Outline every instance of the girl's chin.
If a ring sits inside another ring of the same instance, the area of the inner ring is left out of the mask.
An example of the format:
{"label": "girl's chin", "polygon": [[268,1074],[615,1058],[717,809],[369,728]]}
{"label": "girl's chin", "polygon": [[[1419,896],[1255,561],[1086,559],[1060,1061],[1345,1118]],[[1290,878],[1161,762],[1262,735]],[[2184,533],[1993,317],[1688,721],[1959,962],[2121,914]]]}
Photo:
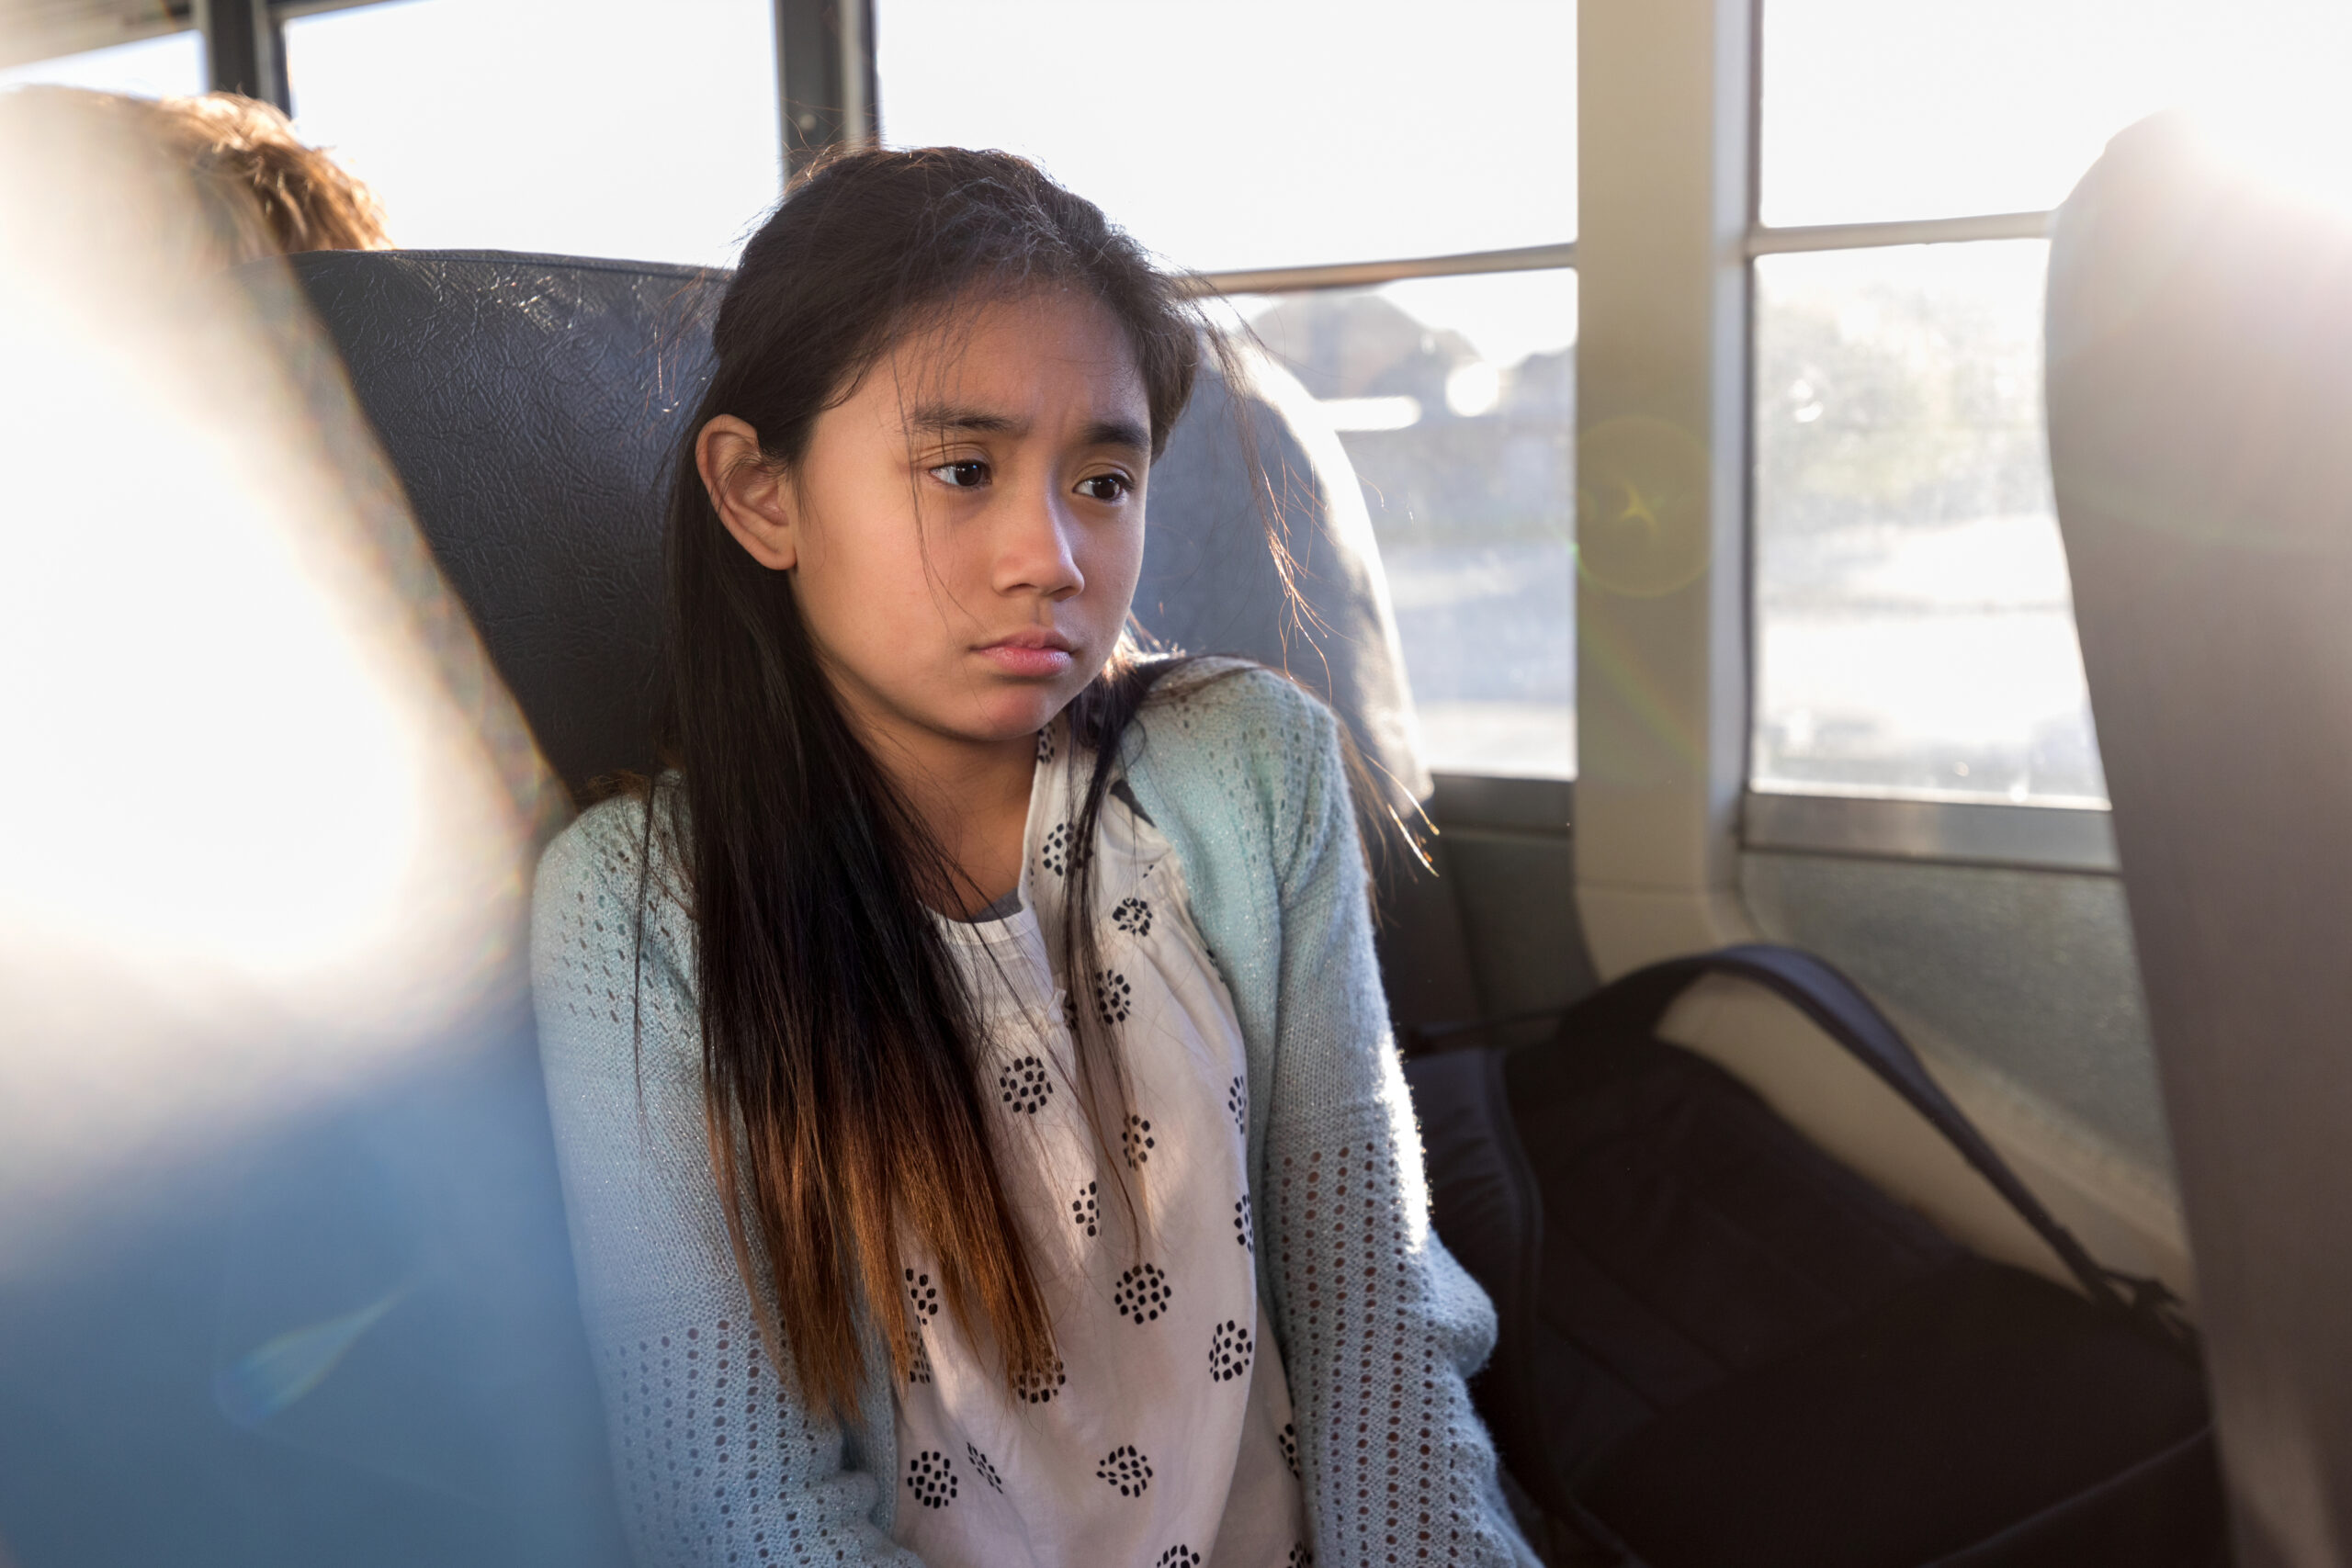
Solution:
{"label": "girl's chin", "polygon": [[1070,697],[1042,686],[1001,694],[983,703],[965,731],[973,740],[986,743],[1032,738],[1067,706]]}

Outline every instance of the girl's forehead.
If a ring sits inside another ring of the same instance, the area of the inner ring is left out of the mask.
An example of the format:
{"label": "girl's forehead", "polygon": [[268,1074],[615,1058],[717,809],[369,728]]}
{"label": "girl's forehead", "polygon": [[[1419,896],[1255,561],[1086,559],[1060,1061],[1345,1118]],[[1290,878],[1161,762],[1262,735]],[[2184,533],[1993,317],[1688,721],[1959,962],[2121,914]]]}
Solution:
{"label": "girl's forehead", "polygon": [[902,333],[887,357],[893,378],[910,404],[989,396],[1035,395],[1056,389],[1087,389],[1097,400],[1106,395],[1145,400],[1145,389],[1131,337],[1106,305],[1082,289],[1056,288],[968,299],[930,315]]}

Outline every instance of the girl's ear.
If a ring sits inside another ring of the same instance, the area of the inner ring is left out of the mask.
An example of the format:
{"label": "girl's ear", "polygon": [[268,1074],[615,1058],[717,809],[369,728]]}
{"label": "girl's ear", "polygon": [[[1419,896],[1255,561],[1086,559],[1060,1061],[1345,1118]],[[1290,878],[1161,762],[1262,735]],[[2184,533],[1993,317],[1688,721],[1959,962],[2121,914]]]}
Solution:
{"label": "girl's ear", "polygon": [[793,491],[786,475],[764,460],[754,428],[733,415],[720,415],[708,422],[698,434],[695,449],[697,470],[721,522],[741,546],[761,565],[774,570],[789,570],[797,565],[797,548]]}

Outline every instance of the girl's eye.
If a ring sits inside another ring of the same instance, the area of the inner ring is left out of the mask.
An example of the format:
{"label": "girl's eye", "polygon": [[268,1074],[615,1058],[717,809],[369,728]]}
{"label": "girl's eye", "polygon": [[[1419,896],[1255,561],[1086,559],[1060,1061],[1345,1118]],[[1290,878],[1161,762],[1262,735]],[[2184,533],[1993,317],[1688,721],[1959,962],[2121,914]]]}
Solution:
{"label": "girl's eye", "polygon": [[1090,477],[1080,481],[1077,488],[1080,493],[1096,502],[1110,502],[1121,499],[1132,491],[1132,482],[1123,475],[1107,473]]}
{"label": "girl's eye", "polygon": [[929,471],[932,476],[953,488],[978,488],[988,481],[989,465],[980,459],[963,459],[933,467]]}

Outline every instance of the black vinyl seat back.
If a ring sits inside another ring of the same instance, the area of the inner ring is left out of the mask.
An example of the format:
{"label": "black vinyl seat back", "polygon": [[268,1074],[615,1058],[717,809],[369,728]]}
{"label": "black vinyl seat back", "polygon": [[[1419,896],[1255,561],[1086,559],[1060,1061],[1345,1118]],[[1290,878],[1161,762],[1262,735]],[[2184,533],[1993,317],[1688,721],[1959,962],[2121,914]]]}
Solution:
{"label": "black vinyl seat back", "polygon": [[318,252],[291,258],[296,276],[348,369],[355,392],[408,494],[417,523],[555,771],[574,794],[602,773],[650,766],[659,654],[662,499],[673,450],[709,378],[708,328],[727,276],[706,269],[473,253]]}

